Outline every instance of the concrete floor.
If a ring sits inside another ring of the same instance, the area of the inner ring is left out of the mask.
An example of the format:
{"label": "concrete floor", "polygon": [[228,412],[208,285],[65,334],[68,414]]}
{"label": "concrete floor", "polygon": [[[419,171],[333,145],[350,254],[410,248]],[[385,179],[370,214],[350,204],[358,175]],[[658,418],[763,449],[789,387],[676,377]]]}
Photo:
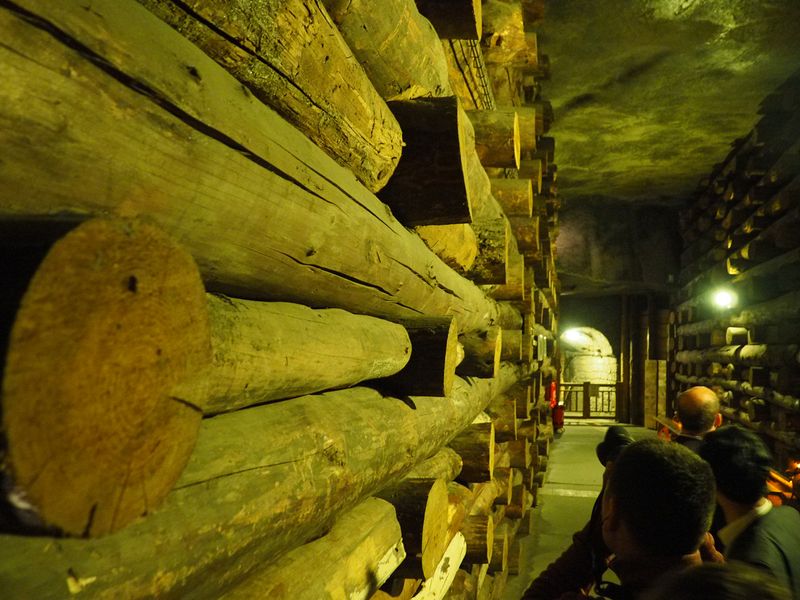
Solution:
{"label": "concrete floor", "polygon": [[[532,533],[521,540],[522,553],[520,574],[508,580],[503,600],[518,600],[531,581],[570,544],[572,534],[582,528],[589,518],[592,507],[601,487],[603,468],[596,457],[595,448],[605,434],[607,426],[615,422],[607,420],[567,421],[564,432],[556,437],[551,446],[545,483],[538,493],[538,506],[534,508],[536,526]],[[657,432],[643,428],[625,425],[635,439],[655,436]]]}

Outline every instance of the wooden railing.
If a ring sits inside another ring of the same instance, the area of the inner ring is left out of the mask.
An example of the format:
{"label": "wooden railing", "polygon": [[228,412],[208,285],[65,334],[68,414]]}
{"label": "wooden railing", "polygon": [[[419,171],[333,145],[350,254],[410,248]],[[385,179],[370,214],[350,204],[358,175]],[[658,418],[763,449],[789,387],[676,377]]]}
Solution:
{"label": "wooden railing", "polygon": [[613,418],[617,416],[616,400],[619,383],[605,384],[597,384],[589,382],[575,383],[566,382],[560,384],[560,400],[565,405],[565,416],[581,418],[602,417]]}

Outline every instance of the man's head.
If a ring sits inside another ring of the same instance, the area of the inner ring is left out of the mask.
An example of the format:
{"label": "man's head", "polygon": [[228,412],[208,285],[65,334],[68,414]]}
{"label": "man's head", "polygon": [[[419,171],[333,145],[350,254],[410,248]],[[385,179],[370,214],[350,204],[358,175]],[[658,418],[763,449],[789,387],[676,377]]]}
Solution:
{"label": "man's head", "polygon": [[716,479],[718,493],[737,504],[752,505],[759,501],[766,493],[766,483],[772,463],[772,457],[765,444],[756,433],[736,425],[728,425],[706,435],[703,445],[700,449],[700,456],[709,463]]}
{"label": "man's head", "polygon": [[702,435],[713,430],[720,425],[722,420],[719,400],[715,392],[706,386],[695,386],[684,391],[678,396],[676,407],[677,418],[681,425],[683,432],[690,435]]}
{"label": "man's head", "polygon": [[603,499],[603,537],[609,548],[618,555],[642,555],[666,557],[679,557],[697,550],[710,524],[715,502],[714,476],[709,465],[698,456],[683,446],[654,439],[637,441],[623,449],[614,464]]}

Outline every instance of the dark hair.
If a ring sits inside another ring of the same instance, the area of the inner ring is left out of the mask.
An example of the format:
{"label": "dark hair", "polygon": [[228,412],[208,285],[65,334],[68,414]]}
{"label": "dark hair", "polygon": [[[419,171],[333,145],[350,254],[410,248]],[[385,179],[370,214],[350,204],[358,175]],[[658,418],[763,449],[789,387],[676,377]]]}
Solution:
{"label": "dark hair", "polygon": [[619,517],[625,524],[636,542],[641,548],[656,556],[680,556],[697,550],[703,536],[710,526],[715,500],[714,476],[708,464],[684,446],[655,439],[637,441],[626,447],[619,455],[609,476],[608,493],[614,500]]}
{"label": "dark hair", "polygon": [[[711,430],[720,411],[719,399],[713,391],[707,388],[698,387],[684,391],[678,398],[676,411],[683,430],[690,434],[701,434]],[[687,394],[699,394],[690,400],[685,399]]]}
{"label": "dark hair", "polygon": [[670,573],[659,579],[645,595],[642,600],[751,600],[755,598],[762,600],[792,600],[792,595],[788,589],[779,584],[768,572],[737,561],[726,563],[706,563]]}
{"label": "dark hair", "polygon": [[732,501],[744,504],[753,504],[766,493],[766,483],[772,463],[772,457],[767,447],[757,434],[738,425],[727,425],[707,434],[699,451],[701,457],[710,464],[716,480],[718,490]]}

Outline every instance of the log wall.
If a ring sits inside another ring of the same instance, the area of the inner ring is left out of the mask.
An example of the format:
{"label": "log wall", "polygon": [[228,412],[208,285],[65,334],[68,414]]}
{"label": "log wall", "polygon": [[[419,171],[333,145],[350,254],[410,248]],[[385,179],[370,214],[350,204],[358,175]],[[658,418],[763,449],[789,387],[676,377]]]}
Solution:
{"label": "log wall", "polygon": [[[464,589],[498,598],[517,561],[512,555],[544,475],[551,431],[543,396],[549,354],[542,333],[557,329],[558,284],[553,260],[557,220],[555,177],[552,144],[541,143],[534,103],[521,90],[539,60],[535,35],[528,30],[499,48],[498,31],[522,31],[523,4],[490,16],[491,31],[483,32],[480,1],[464,1],[458,22],[441,18],[439,3],[392,0],[376,12],[372,2],[265,2],[257,12],[249,2],[137,0],[44,3],[22,0],[0,6],[2,141],[6,150],[0,169],[0,245],[5,266],[0,307],[3,496],[0,514],[0,581],[10,598],[231,597],[309,598],[458,597]],[[541,166],[533,181],[517,170],[520,151]],[[478,142],[466,111],[480,111]],[[525,111],[525,129],[518,127],[517,109]],[[517,196],[497,202],[493,190]]]}
{"label": "log wall", "polygon": [[[731,144],[732,150],[701,183],[693,203],[681,214],[684,236],[680,290],[671,319],[672,345],[671,352],[672,396],[691,385],[708,385],[721,397],[725,419],[759,431],[774,451],[777,472],[792,469],[800,457],[800,339],[800,237],[797,233],[800,180],[800,114],[795,100],[800,81],[796,74],[762,102],[759,119],[753,130]],[[714,292],[723,289],[735,295],[734,305],[723,309],[713,303]]]}

